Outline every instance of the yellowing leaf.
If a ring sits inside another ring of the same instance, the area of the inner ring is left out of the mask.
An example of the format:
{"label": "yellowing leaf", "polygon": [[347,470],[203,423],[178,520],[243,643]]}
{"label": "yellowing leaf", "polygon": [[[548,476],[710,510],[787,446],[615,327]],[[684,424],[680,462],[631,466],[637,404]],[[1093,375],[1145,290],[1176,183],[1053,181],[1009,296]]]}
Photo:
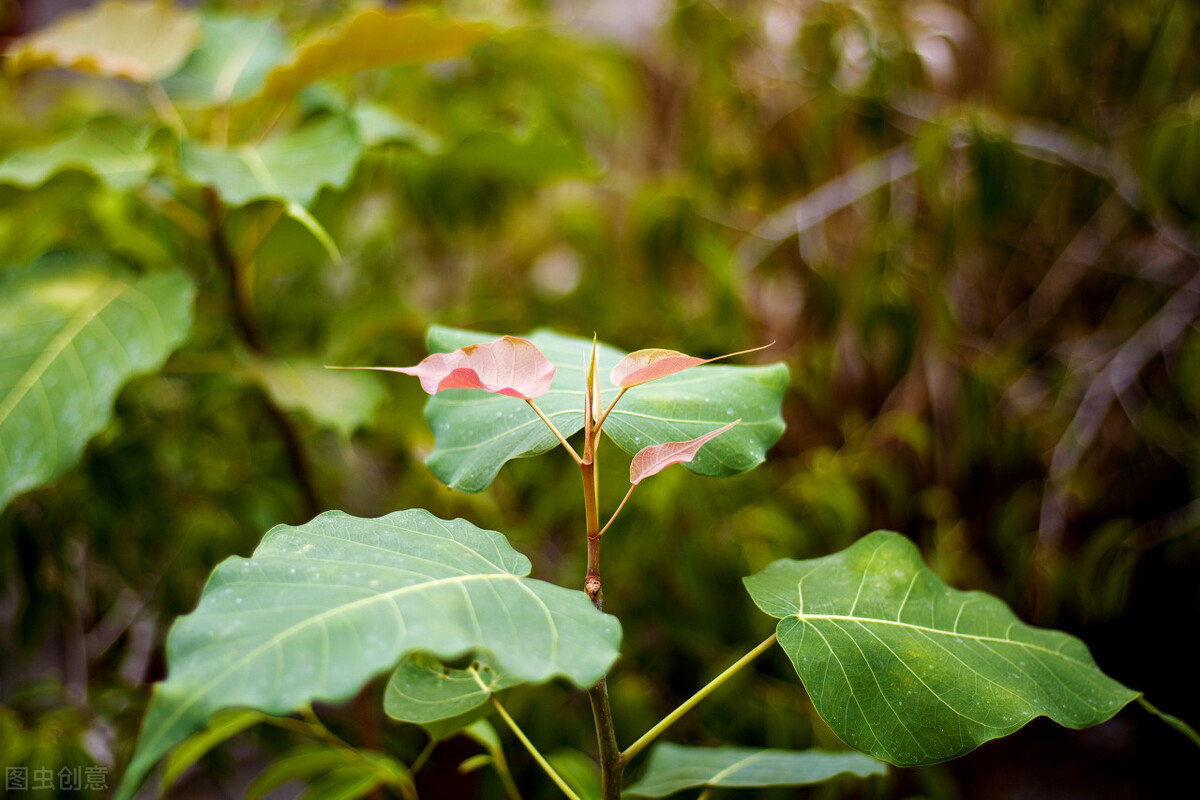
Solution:
{"label": "yellowing leaf", "polygon": [[157,80],[174,72],[195,47],[201,34],[199,20],[193,12],[163,3],[134,3],[110,0],[83,11],[65,15],[56,23],[19,40],[8,54],[8,70],[16,72],[45,68],[65,68],[86,74],[123,78],[145,83]]}
{"label": "yellowing leaf", "polygon": [[312,83],[332,76],[381,67],[422,64],[464,56],[473,45],[490,35],[490,27],[480,23],[467,23],[439,19],[423,12],[370,9],[355,14],[340,30],[315,37],[301,45],[292,61],[271,71],[260,95],[289,95]]}

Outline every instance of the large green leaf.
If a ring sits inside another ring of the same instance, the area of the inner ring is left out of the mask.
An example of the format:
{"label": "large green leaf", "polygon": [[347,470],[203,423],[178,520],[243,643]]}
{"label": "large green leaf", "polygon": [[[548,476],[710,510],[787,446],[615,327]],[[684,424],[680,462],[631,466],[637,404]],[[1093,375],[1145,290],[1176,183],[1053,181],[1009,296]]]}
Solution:
{"label": "large green leaf", "polygon": [[118,190],[130,190],[142,184],[155,168],[155,156],[147,150],[146,136],[120,118],[100,117],[90,121],[77,132],[42,147],[17,149],[0,164],[0,182],[28,189],[37,188],[59,172],[76,169],[92,175],[111,188]]}
{"label": "large green leaf", "polygon": [[252,357],[237,367],[238,376],[256,384],[282,408],[303,413],[320,426],[331,429],[348,438],[359,428],[372,424],[385,397],[385,390],[377,375],[368,373],[331,371],[318,362],[307,359],[269,359]]}
{"label": "large green leaf", "polygon": [[260,89],[269,71],[288,55],[289,48],[273,16],[235,16],[213,15],[202,18],[202,44],[190,56],[180,69],[163,82],[164,89],[178,102],[197,102],[212,105],[222,105],[248,98]]}
{"label": "large green leaf", "polygon": [[[784,425],[779,409],[788,380],[786,365],[778,364],[760,367],[703,366],[628,390],[605,424],[604,431],[630,455],[647,446],[692,439],[740,417],[743,422],[705,447],[685,468],[703,476],[727,476],[747,471],[763,461],[767,449],[781,436]],[[556,439],[523,401],[475,390],[445,390],[430,399],[425,414],[435,437],[435,447],[428,460],[430,470],[449,486],[471,492],[483,491],[508,459],[542,453],[556,445]],[[582,429],[584,376],[592,341],[539,329],[528,336],[558,368],[551,389],[536,402],[565,437]],[[429,352],[448,352],[465,345],[495,339],[495,334],[436,327],[429,330],[427,341]],[[626,353],[601,343],[596,353],[599,373],[606,376]],[[607,407],[617,389],[602,386],[602,400]]]}
{"label": "large green leaf", "polygon": [[330,511],[299,527],[278,526],[269,532],[251,558],[230,558],[216,568],[194,612],[177,620],[167,640],[168,679],[156,686],[135,754],[117,794],[127,799],[156,761],[222,708],[247,707],[274,714],[286,713],[316,699],[338,701],[349,698],[371,677],[390,668],[409,653],[427,652],[446,660],[477,652],[519,682],[541,682],[560,675],[580,687],[590,686],[607,672],[617,655],[621,628],[615,618],[597,612],[583,593],[526,578],[531,565],[498,533],[482,530],[462,520],[443,521],[422,510],[408,510],[377,519],[363,519]]}
{"label": "large green leaf", "polygon": [[332,115],[307,124],[261,144],[222,148],[213,147],[186,140],[181,144],[180,167],[187,176],[198,183],[212,186],[227,204],[237,207],[259,200],[271,200],[307,207],[322,187],[343,188],[351,179],[362,152],[362,147],[352,121],[341,115]]}
{"label": "large green leaf", "polygon": [[175,269],[140,277],[103,256],[69,253],[44,258],[27,267],[9,272],[0,281],[0,509],[17,494],[48,481],[76,463],[86,442],[106,424],[118,390],[132,377],[156,369],[182,341],[190,328],[194,287],[188,277]]}
{"label": "large green leaf", "polygon": [[704,787],[753,788],[759,787],[804,785],[822,782],[844,773],[863,778],[886,774],[886,764],[859,753],[814,750],[791,751],[733,747],[702,748],[663,743],[656,746],[649,757],[647,767],[641,779],[626,789],[624,795],[647,797],[665,797],[688,788]]}
{"label": "large green leaf", "polygon": [[521,683],[510,675],[502,675],[485,662],[479,661],[465,668],[448,668],[435,658],[425,653],[419,653],[405,659],[390,676],[384,697],[384,711],[395,719],[422,725],[434,739],[442,739],[456,732],[491,710],[487,703],[492,694]]}
{"label": "large green leaf", "polygon": [[984,593],[950,589],[925,567],[915,546],[899,534],[881,531],[868,535],[840,553],[806,561],[780,560],[744,580],[750,595],[764,612],[780,619],[777,637],[811,696],[818,713],[843,740],[858,749],[901,766],[934,763],[959,756],[986,741],[1011,733],[1039,714],[1076,729],[1105,721],[1139,695],[1101,673],[1082,641],[1061,632],[1037,628],[1022,623],[1002,601]]}

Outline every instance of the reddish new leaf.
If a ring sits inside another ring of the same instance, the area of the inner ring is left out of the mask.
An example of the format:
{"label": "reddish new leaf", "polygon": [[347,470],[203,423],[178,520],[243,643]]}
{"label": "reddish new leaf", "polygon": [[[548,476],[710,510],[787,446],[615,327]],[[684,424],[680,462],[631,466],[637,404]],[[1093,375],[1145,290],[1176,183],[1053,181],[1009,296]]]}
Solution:
{"label": "reddish new leaf", "polygon": [[773,342],[764,346],[727,354],[707,359],[702,359],[673,350],[661,349],[645,349],[632,352],[623,358],[613,369],[610,374],[610,380],[614,385],[626,389],[700,365],[713,361],[756,351],[771,346]]}
{"label": "reddish new leaf", "polygon": [[540,396],[549,390],[556,368],[531,341],[518,337],[504,336],[491,342],[468,345],[453,352],[432,354],[413,367],[366,367],[358,368],[398,372],[418,377],[424,391],[432,395],[444,389],[475,388],[520,399],[530,399]]}
{"label": "reddish new leaf", "polygon": [[642,480],[674,464],[692,461],[702,446],[714,438],[730,429],[742,420],[738,419],[720,428],[689,441],[681,442],[669,442],[644,448],[635,455],[630,466],[630,482],[636,486]]}

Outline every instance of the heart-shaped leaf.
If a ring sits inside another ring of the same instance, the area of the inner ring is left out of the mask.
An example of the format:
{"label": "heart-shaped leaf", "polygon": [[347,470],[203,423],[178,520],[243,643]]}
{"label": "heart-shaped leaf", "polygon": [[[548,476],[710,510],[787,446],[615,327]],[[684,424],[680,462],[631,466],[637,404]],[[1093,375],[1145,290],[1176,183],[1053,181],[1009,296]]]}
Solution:
{"label": "heart-shaped leaf", "polygon": [[435,658],[423,653],[406,658],[391,675],[384,695],[384,711],[397,720],[423,725],[434,740],[446,738],[490,711],[487,702],[491,695],[521,683],[508,675],[501,675],[482,659],[467,668],[448,668]]}
{"label": "heart-shaped leaf", "polygon": [[64,68],[87,74],[124,78],[145,83],[167,76],[179,66],[193,49],[199,37],[200,25],[195,13],[168,3],[109,0],[82,11],[67,14],[48,27],[17,41],[7,54],[8,70],[15,72],[44,68]]}
{"label": "heart-shaped leaf", "polygon": [[0,164],[0,182],[28,189],[37,188],[61,171],[76,169],[92,175],[110,188],[122,191],[133,189],[143,184],[155,167],[155,156],[147,150],[146,137],[120,118],[101,117],[91,120],[76,133],[42,147],[17,149]]}
{"label": "heart-shaped leaf", "polygon": [[491,27],[484,24],[440,19],[424,11],[365,9],[354,13],[341,27],[330,33],[318,34],[301,45],[292,61],[270,71],[260,95],[290,96],[309,84],[334,76],[373,68],[422,64],[462,57],[476,44],[491,35]]}
{"label": "heart-shaped leaf", "polygon": [[526,578],[531,565],[496,532],[482,530],[462,520],[443,521],[422,510],[408,510],[377,519],[363,519],[330,511],[299,527],[278,526],[268,533],[251,558],[229,558],[215,569],[194,612],[175,621],[167,642],[168,678],[156,686],[133,759],[116,795],[127,799],[156,761],[222,708],[247,707],[273,714],[287,713],[315,700],[342,701],[352,696],[367,679],[396,665],[406,655],[424,651],[446,660],[477,652],[514,680],[533,684],[560,676],[583,688],[602,678],[616,658],[621,629],[616,619],[596,611],[585,594]]}
{"label": "heart-shaped leaf", "polygon": [[740,419],[687,442],[671,442],[647,447],[635,454],[630,467],[630,482],[634,485],[672,465],[692,461],[702,446],[739,423]]}
{"label": "heart-shaped leaf", "polygon": [[1024,625],[1001,600],[983,593],[952,590],[925,567],[915,546],[899,534],[880,531],[870,534],[838,554],[803,561],[779,560],[744,581],[751,596],[764,612],[779,619],[778,641],[792,661],[817,710],[838,736],[855,748],[898,765],[932,764],[962,755],[985,741],[1012,733],[1039,714],[1073,728],[1087,727],[1107,720],[1138,695],[1100,672],[1083,642],[1065,633]]}
{"label": "heart-shaped leaf", "polygon": [[[742,424],[710,443],[685,467],[694,473],[710,476],[734,475],[756,466],[784,429],[780,406],[789,376],[783,363],[759,367],[704,366],[629,390],[605,421],[604,432],[630,455],[647,446],[692,439],[739,418]],[[430,398],[425,413],[436,443],[427,463],[434,474],[451,487],[473,492],[486,489],[504,463],[513,458],[543,453],[558,444],[552,433],[521,400],[469,390],[449,390]],[[538,405],[565,437],[583,428],[584,377],[593,341],[541,330],[527,336],[557,369],[549,390],[538,399]],[[430,352],[445,352],[489,338],[492,334],[436,327],[430,329],[427,342]],[[597,350],[597,369],[609,372],[626,354],[601,342]],[[600,393],[606,407],[618,390],[610,388]]]}
{"label": "heart-shaped leaf", "polygon": [[531,341],[519,337],[503,336],[490,342],[468,344],[450,353],[434,353],[413,367],[337,367],[341,369],[364,369],[396,372],[418,377],[425,392],[431,394],[450,389],[478,389],[524,400],[539,397],[549,390],[556,369]]}
{"label": "heart-shaped leaf", "polygon": [[664,797],[689,788],[706,787],[751,788],[804,785],[822,782],[844,773],[862,778],[886,774],[886,764],[859,753],[815,750],[793,751],[732,747],[702,748],[663,743],[656,746],[649,756],[647,767],[641,779],[626,789],[624,795],[655,798]]}
{"label": "heart-shaped leaf", "polygon": [[63,253],[45,257],[25,268],[7,271],[0,283],[0,510],[16,495],[50,480],[77,462],[86,442],[107,423],[116,393],[131,377],[157,369],[182,341],[190,328],[195,287],[186,275],[174,269],[140,277],[106,257],[80,253]]}
{"label": "heart-shaped leaf", "polygon": [[613,385],[623,388],[630,388],[710,362],[758,351],[772,345],[768,344],[763,346],[705,359],[687,355],[678,351],[663,349],[645,349],[632,352],[620,361],[610,372],[610,380]]}
{"label": "heart-shaped leaf", "polygon": [[273,17],[246,15],[235,16],[207,15],[202,20],[202,36],[200,45],[188,58],[181,68],[163,82],[163,87],[174,101],[212,105],[224,105],[250,97],[261,88],[269,71],[285,59],[290,52],[287,44]]}

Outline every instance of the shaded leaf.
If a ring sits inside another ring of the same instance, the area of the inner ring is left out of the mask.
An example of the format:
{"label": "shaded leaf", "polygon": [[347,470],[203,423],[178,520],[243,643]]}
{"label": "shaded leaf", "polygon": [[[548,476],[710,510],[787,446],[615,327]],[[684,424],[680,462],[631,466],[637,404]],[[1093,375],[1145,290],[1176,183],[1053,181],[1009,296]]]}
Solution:
{"label": "shaded leaf", "polygon": [[601,800],[600,767],[590,756],[578,750],[568,748],[564,748],[547,753],[546,759],[560,776],[579,796],[582,800]]}
{"label": "shaded leaf", "polygon": [[272,200],[307,208],[322,187],[344,188],[352,177],[363,150],[352,122],[344,116],[332,115],[306,124],[261,144],[224,148],[213,147],[186,140],[181,145],[180,166],[185,175],[197,183],[212,186],[228,206],[237,207],[259,200]]}
{"label": "shaded leaf", "polygon": [[435,353],[427,357],[414,367],[338,367],[338,369],[362,369],[397,372],[418,377],[425,392],[431,395],[449,389],[477,389],[521,399],[532,399],[540,396],[548,390],[553,379],[555,368],[531,341],[513,336],[504,336],[487,343],[472,343],[449,353]]}
{"label": "shaded leaf", "polygon": [[501,675],[482,660],[467,668],[448,668],[429,654],[416,654],[403,660],[390,677],[384,696],[384,710],[391,718],[423,725],[434,739],[443,739],[475,721],[491,710],[488,700],[492,694],[518,684],[517,680]]}
{"label": "shaded leaf", "polygon": [[323,775],[311,784],[307,790],[300,796],[300,800],[353,800],[365,796],[385,783],[383,777],[373,765],[363,761],[355,761],[338,766]]}
{"label": "shaded leaf", "polygon": [[66,253],[45,257],[26,268],[7,272],[0,281],[0,509],[14,496],[50,480],[77,462],[86,442],[107,423],[117,391],[133,376],[157,369],[186,336],[191,324],[194,285],[184,273],[173,270],[138,276],[101,255]]}
{"label": "shaded leaf", "polygon": [[687,442],[671,442],[647,447],[635,454],[630,467],[630,483],[635,485],[673,464],[691,462],[704,444],[728,430],[742,420],[738,419],[724,426]]}
{"label": "shaded leaf", "polygon": [[870,534],[840,553],[805,561],[779,560],[744,581],[753,600],[769,615],[780,618],[777,640],[791,659],[820,716],[851,746],[898,765],[928,764],[954,758],[991,739],[1012,733],[1035,716],[1044,715],[1068,727],[1084,728],[1107,720],[1138,695],[1101,673],[1083,642],[1067,634],[1025,625],[1001,600],[983,593],[952,590],[925,567],[915,546],[899,534],[881,531]]}
{"label": "shaded leaf", "polygon": [[411,121],[400,116],[382,104],[366,101],[357,102],[352,111],[362,142],[369,147],[389,143],[408,144],[418,151],[428,155],[439,154],[444,148],[444,144],[435,134]]}
{"label": "shaded leaf", "polygon": [[65,14],[53,24],[17,41],[9,51],[6,61],[10,71],[19,72],[43,68],[65,68],[86,74],[124,78],[145,83],[167,76],[179,66],[193,49],[200,36],[200,22],[193,12],[166,3],[111,0],[82,11]]}
{"label": "shaded leaf", "polygon": [[[605,421],[604,432],[630,455],[650,445],[689,440],[740,418],[742,423],[710,444],[684,467],[697,474],[715,476],[739,474],[757,465],[784,430],[779,408],[789,379],[783,363],[758,367],[705,366],[629,390]],[[543,453],[558,444],[552,433],[521,400],[467,390],[450,390],[429,399],[425,414],[436,441],[427,463],[436,476],[451,487],[474,492],[485,489],[509,459]],[[584,376],[592,341],[539,329],[528,337],[557,369],[549,391],[538,399],[538,405],[565,437],[582,429]],[[432,327],[426,341],[431,352],[448,351],[491,335],[478,332]],[[597,369],[610,371],[626,354],[600,342],[597,352]],[[617,391],[611,388],[600,393],[605,408]]]}
{"label": "shaded leaf", "polygon": [[646,770],[641,779],[626,789],[624,795],[646,797],[664,797],[689,788],[704,787],[757,788],[773,786],[807,785],[822,782],[841,774],[850,774],[861,778],[886,774],[886,764],[859,753],[814,750],[794,751],[731,747],[703,748],[663,743],[656,746],[650,754]]}
{"label": "shaded leaf", "polygon": [[327,773],[340,766],[360,761],[358,756],[350,750],[321,743],[311,743],[298,746],[280,755],[258,774],[246,789],[243,800],[256,800],[290,781],[308,781],[314,777]]}
{"label": "shaded leaf", "polygon": [[250,97],[261,88],[269,71],[286,58],[290,50],[273,17],[265,16],[234,16],[213,15],[203,17],[201,45],[191,54],[181,68],[163,82],[164,90],[178,102],[199,102],[212,105],[224,105]]}
{"label": "shaded leaf", "polygon": [[333,76],[374,68],[422,64],[462,57],[477,43],[491,35],[489,25],[440,19],[422,11],[396,11],[377,9],[356,11],[337,31],[316,36],[300,45],[292,61],[271,71],[260,95],[291,95],[310,84]]}
{"label": "shaded leaf", "polygon": [[275,359],[253,358],[236,368],[239,376],[260,386],[282,409],[304,413],[316,424],[333,430],[348,438],[358,429],[371,426],[386,395],[382,383],[373,375],[331,372],[318,362],[304,359]]}
{"label": "shaded leaf", "polygon": [[629,388],[714,361],[757,351],[772,345],[768,344],[761,347],[748,349],[706,359],[702,359],[673,350],[661,349],[646,349],[635,351],[624,357],[610,372],[610,380],[614,386]]}
{"label": "shaded leaf", "polygon": [[207,726],[201,731],[191,736],[176,748],[166,759],[159,784],[159,793],[163,794],[185,771],[215,747],[264,719],[263,715],[254,711],[243,709],[232,709],[215,715]]}
{"label": "shaded leaf", "polygon": [[15,150],[0,165],[0,182],[28,189],[37,188],[61,171],[76,169],[92,175],[109,187],[118,190],[131,190],[144,183],[155,167],[155,156],[147,150],[146,136],[121,119],[109,117],[91,119],[76,133],[42,147],[28,147]]}
{"label": "shaded leaf", "polygon": [[487,130],[474,133],[443,153],[435,162],[440,168],[460,171],[474,175],[515,182],[540,183],[553,179],[590,174],[593,168],[586,154],[574,143],[551,135],[534,127],[522,136],[515,136],[499,131]]}
{"label": "shaded leaf", "polygon": [[620,633],[618,621],[595,610],[585,594],[527,578],[530,562],[511,548],[500,534],[476,528],[463,520],[443,521],[422,510],[409,510],[370,520],[330,511],[301,526],[275,526],[250,558],[229,558],[215,569],[194,612],[175,622],[167,643],[168,679],[156,685],[134,757],[121,783],[117,797],[129,797],[156,761],[222,707],[248,707],[275,714],[286,713],[315,700],[343,701],[354,695],[365,681],[414,652],[428,652],[445,660],[476,652],[517,680],[536,684],[560,675],[580,687],[588,687],[605,674],[616,657]]}

